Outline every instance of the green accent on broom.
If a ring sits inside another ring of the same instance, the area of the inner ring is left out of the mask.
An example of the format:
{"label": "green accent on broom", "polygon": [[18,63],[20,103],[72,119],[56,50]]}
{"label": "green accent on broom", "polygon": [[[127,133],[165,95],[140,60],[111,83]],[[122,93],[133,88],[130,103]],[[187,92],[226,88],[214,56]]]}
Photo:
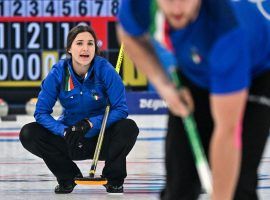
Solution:
{"label": "green accent on broom", "polygon": [[[212,180],[210,168],[205,155],[205,152],[202,145],[197,128],[197,126],[192,113],[191,113],[186,117],[182,118],[184,126],[185,129],[190,143],[192,152],[193,152],[195,163],[197,170],[201,183],[209,195],[210,194],[212,193]],[[175,67],[171,67],[173,68],[169,69],[170,75],[172,80],[178,89],[181,89],[182,86],[180,78],[177,73]]]}
{"label": "green accent on broom", "polygon": [[156,0],[151,0],[151,4],[150,9],[151,18],[150,20],[151,22],[149,30],[150,34],[151,35],[153,36],[156,30],[156,19],[155,21],[156,14],[158,10],[158,6]]}
{"label": "green accent on broom", "polygon": [[[191,112],[187,117],[183,118],[183,120],[184,126],[188,136],[190,143],[192,147],[193,152],[195,159],[196,164],[197,164],[203,161],[206,161],[206,157],[201,143],[200,140],[197,128],[196,123],[192,114]],[[181,81],[179,77],[175,68],[172,68],[168,71],[170,71],[171,78],[174,83],[178,89],[181,89],[182,87]]]}
{"label": "green accent on broom", "polygon": [[66,74],[65,79],[65,91],[68,91],[69,80],[70,74],[67,66],[65,73],[66,71],[65,76]]}

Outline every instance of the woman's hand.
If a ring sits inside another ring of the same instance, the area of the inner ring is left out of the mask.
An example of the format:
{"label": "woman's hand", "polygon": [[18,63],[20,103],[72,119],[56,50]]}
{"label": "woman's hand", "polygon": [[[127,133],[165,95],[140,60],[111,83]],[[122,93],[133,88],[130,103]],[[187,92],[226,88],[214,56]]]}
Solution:
{"label": "woman's hand", "polygon": [[64,134],[64,138],[68,145],[73,146],[78,144],[78,143],[92,127],[90,120],[84,119],[74,124],[76,125],[71,126],[66,129],[65,130]]}

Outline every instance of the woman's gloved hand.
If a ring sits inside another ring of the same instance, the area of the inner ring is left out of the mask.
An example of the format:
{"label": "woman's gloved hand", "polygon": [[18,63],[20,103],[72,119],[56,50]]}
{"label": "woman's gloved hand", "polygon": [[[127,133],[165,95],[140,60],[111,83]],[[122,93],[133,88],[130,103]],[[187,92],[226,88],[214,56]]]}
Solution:
{"label": "woman's gloved hand", "polygon": [[84,119],[65,129],[64,136],[64,138],[68,145],[73,146],[78,144],[78,143],[92,127],[91,128],[91,124],[88,119]]}

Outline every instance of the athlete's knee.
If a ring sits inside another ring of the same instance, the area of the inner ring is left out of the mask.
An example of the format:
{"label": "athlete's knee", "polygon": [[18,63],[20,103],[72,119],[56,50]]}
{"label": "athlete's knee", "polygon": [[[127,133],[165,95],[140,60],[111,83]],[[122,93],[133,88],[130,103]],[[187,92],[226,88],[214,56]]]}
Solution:
{"label": "athlete's knee", "polygon": [[137,138],[139,131],[137,124],[131,119],[122,119],[115,124],[114,129],[114,136],[118,138],[122,141],[124,142],[122,143],[128,145],[130,144],[134,144]]}
{"label": "athlete's knee", "polygon": [[35,136],[35,130],[34,132],[36,124],[37,123],[33,122],[28,124],[27,124],[23,126],[20,132],[19,137],[20,140],[23,146],[24,146],[32,142]]}
{"label": "athlete's knee", "polygon": [[124,119],[122,122],[123,129],[127,131],[124,131],[127,133],[124,133],[130,136],[130,138],[135,139],[136,139],[139,133],[139,129],[137,125],[134,120],[130,119]]}

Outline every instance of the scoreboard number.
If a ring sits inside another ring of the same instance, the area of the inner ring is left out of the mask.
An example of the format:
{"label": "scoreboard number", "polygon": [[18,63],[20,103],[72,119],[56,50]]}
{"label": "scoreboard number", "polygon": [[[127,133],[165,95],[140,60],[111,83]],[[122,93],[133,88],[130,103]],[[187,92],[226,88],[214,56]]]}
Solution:
{"label": "scoreboard number", "polygon": [[62,3],[62,12],[63,16],[70,16],[71,14],[71,4],[70,0],[63,0]]}
{"label": "scoreboard number", "polygon": [[30,8],[30,12],[29,10],[30,16],[37,16],[39,12],[38,13],[39,8],[38,10],[38,4],[36,0],[31,0],[29,3],[28,9],[29,8]]}
{"label": "scoreboard number", "polygon": [[119,4],[121,0],[0,0],[0,16],[11,17],[24,17],[28,16],[31,17],[54,17],[54,16],[58,17],[79,16],[116,16],[118,12]]}
{"label": "scoreboard number", "polygon": [[37,42],[38,39],[40,34],[40,25],[37,23],[30,23],[27,27],[27,32],[32,35],[30,35],[30,39],[27,45],[27,48],[30,49],[36,49],[40,48],[40,42]]}
{"label": "scoreboard number", "polygon": [[0,24],[0,37],[1,35],[0,40],[0,49],[3,49],[4,47],[5,38],[4,29],[4,24]]}
{"label": "scoreboard number", "polygon": [[13,7],[12,5],[14,16],[22,16],[22,5],[23,5],[21,1],[19,0],[14,0],[13,3]]}

